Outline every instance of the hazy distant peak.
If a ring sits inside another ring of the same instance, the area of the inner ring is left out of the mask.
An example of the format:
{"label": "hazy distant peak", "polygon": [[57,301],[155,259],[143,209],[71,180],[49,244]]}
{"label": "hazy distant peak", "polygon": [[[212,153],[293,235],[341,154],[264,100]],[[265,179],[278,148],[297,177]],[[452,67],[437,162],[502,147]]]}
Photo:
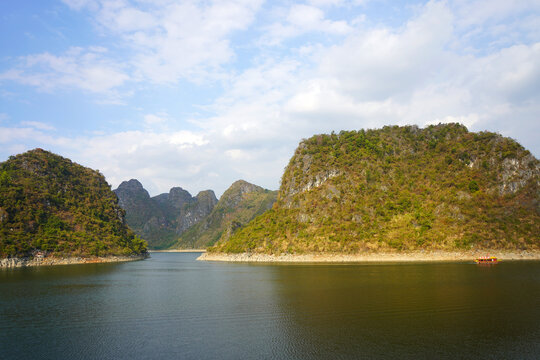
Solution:
{"label": "hazy distant peak", "polygon": [[140,190],[144,190],[143,185],[136,179],[131,179],[128,181],[123,181],[118,187],[118,189]]}
{"label": "hazy distant peak", "polygon": [[170,189],[168,197],[168,202],[173,206],[178,208],[183,206],[185,204],[193,201],[194,200],[190,193],[182,188],[180,187],[174,187]]}
{"label": "hazy distant peak", "polygon": [[207,198],[213,200],[217,203],[218,200],[217,199],[213,190],[202,190],[204,191],[200,191],[197,195],[196,198],[200,200],[203,199]]}

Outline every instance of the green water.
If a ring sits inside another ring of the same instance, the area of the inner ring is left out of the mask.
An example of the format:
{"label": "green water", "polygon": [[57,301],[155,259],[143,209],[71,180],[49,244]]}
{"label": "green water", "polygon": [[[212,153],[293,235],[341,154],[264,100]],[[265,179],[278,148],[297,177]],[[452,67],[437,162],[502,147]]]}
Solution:
{"label": "green water", "polygon": [[97,264],[0,270],[0,359],[371,359],[467,358],[540,359],[540,262],[504,262],[494,266],[480,266],[466,263],[337,265],[256,265],[201,262],[195,261],[198,254],[154,253],[149,260],[118,264]]}

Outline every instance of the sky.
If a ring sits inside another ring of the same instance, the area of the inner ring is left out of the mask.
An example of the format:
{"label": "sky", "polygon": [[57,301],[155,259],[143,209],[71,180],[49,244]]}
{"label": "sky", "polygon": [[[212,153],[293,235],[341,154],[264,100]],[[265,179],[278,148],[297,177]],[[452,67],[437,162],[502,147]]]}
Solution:
{"label": "sky", "polygon": [[473,131],[492,131],[514,138],[538,158],[540,154],[540,1],[477,0],[463,1],[319,0],[291,1],[235,0],[31,0],[0,1],[0,161],[38,146],[100,171],[114,189],[123,181],[136,177],[153,196],[178,185],[195,195],[201,190],[213,189],[218,197],[236,180],[243,179],[272,190],[278,189],[281,175],[299,142],[316,134],[381,127],[387,125],[425,125],[459,121]]}

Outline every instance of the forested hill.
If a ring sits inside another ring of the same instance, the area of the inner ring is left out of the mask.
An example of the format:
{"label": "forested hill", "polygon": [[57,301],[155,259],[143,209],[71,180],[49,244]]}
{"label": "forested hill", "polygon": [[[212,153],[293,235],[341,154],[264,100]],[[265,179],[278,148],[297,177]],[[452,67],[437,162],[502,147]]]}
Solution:
{"label": "forested hill", "polygon": [[300,143],[283,174],[277,202],[273,209],[256,218],[226,241],[220,242],[209,251],[219,252],[304,253],[332,252],[349,253],[426,249],[456,250],[462,249],[540,249],[540,165],[538,160],[514,140],[489,132],[469,132],[464,126],[457,124],[442,124],[421,129],[415,126],[393,126],[375,130],[343,131],[338,134],[316,135]]}
{"label": "forested hill", "polygon": [[277,195],[277,191],[271,191],[239,179],[231,185],[223,194],[209,215],[183,233],[174,247],[179,248],[205,248],[214,244],[221,238],[223,242],[236,231],[257,216],[270,209],[276,200]]}
{"label": "forested hill", "polygon": [[84,256],[131,255],[146,253],[146,243],[135,235],[124,223],[124,212],[118,204],[118,200],[103,176],[99,172],[74,163],[68,159],[40,149],[36,149],[13,157],[0,164],[0,257],[30,256],[38,252],[45,252],[54,256]]}

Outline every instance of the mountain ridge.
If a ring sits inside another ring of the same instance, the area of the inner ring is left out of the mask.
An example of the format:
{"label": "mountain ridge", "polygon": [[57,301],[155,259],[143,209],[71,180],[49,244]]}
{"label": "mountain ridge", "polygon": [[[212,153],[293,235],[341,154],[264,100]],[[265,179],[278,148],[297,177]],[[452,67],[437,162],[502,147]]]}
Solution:
{"label": "mountain ridge", "polygon": [[217,198],[212,190],[201,191],[194,197],[187,191],[179,187],[172,187],[168,193],[162,193],[152,198],[137,179],[122,182],[114,191],[117,195],[123,208],[126,212],[126,221],[136,234],[148,241],[150,249],[166,249],[176,242],[178,237],[185,231],[209,214],[217,202]]}

